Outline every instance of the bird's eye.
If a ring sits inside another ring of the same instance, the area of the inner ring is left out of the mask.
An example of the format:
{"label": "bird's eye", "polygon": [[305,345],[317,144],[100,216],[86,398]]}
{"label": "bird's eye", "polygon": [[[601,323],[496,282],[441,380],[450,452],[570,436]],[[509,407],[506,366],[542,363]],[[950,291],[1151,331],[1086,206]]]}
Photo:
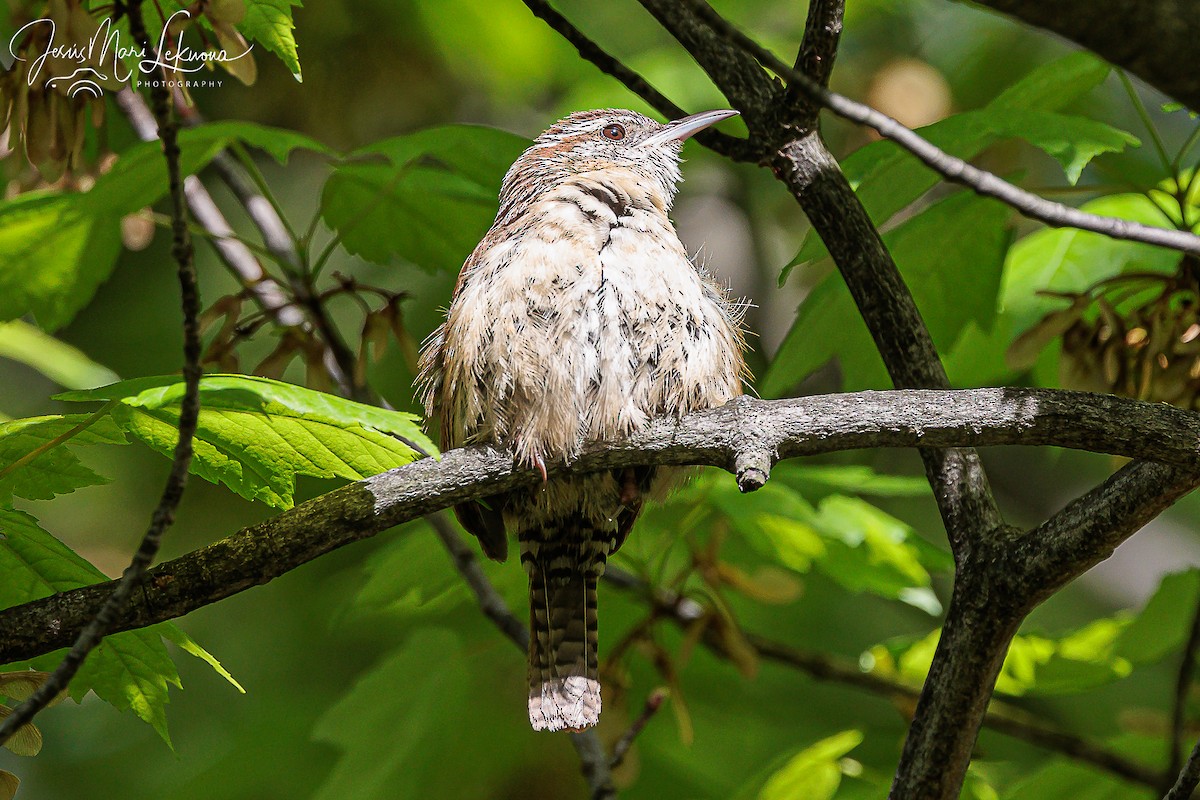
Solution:
{"label": "bird's eye", "polygon": [[611,124],[602,129],[602,135],[606,138],[612,141],[619,141],[625,138],[626,134],[626,131],[624,127],[618,124]]}

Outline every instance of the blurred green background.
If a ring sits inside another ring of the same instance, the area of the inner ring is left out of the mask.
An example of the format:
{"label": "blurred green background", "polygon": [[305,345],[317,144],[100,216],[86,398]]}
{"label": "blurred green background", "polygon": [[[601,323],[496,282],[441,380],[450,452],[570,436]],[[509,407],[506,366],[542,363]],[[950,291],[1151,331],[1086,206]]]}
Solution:
{"label": "blurred green background", "polygon": [[[22,777],[21,798],[52,800],[117,797],[239,800],[432,797],[548,798],[585,796],[576,757],[565,737],[533,734],[524,716],[524,657],[483,619],[429,529],[413,525],[343,549],[274,581],[185,617],[183,628],[218,657],[247,690],[243,696],[192,658],[178,663],[186,690],[173,692],[168,714],[173,752],[149,726],[94,699],[60,705],[40,717],[46,748],[31,760],[0,752],[0,766]],[[433,125],[476,122],[531,137],[571,110],[612,106],[651,111],[614,80],[598,72],[516,0],[362,0],[294,9],[304,82],[260,51],[258,81],[194,93],[207,118],[247,120],[301,131],[341,151]],[[678,665],[677,695],[690,719],[682,722],[673,701],[650,723],[618,777],[629,798],[730,797],[756,786],[795,751],[848,728],[865,732],[839,796],[878,797],[901,747],[907,719],[891,701],[764,662],[750,678],[701,647]],[[865,0],[850,3],[832,86],[922,124],[985,104],[1024,73],[1068,51],[1062,42],[966,5],[938,0]],[[775,279],[806,239],[807,222],[783,187],[761,168],[729,163],[691,143],[674,215],[685,245],[754,305],[748,317],[760,375],[790,327],[800,300],[830,269],[821,263],[797,271],[782,289]],[[173,373],[179,366],[178,300],[167,237],[160,231],[146,251],[127,252],[93,301],[59,336],[124,377]],[[804,575],[800,597],[778,605],[727,595],[743,629],[853,660],[878,643],[901,635],[924,636],[936,624],[923,610],[866,592],[853,592],[820,571]],[[164,458],[138,446],[81,452],[114,482],[32,505],[43,525],[110,575],[118,575],[136,544],[168,470]],[[1195,497],[1185,500],[1035,614],[1026,631],[1055,634],[1145,603],[1164,575],[1189,568],[1200,556]],[[1163,757],[1140,738],[1162,732],[1175,678],[1174,656],[1083,694],[1029,696],[1022,704],[1055,724],[1154,760]],[[634,2],[562,1],[558,9],[690,112],[726,104],[695,64]],[[1014,524],[1035,524],[1117,466],[1106,457],[1025,448],[984,452],[1002,507]],[[186,553],[274,513],[194,478],[161,557]],[[435,324],[455,277],[398,263],[380,267],[338,252],[330,268],[412,296],[402,308],[418,342]],[[794,51],[803,28],[805,6],[783,0],[727,0],[713,5],[786,58]],[[314,212],[328,167],[320,157],[301,153],[283,167],[265,158],[260,165],[289,217],[302,227]],[[979,744],[980,774],[1005,796],[1054,756],[986,731]],[[62,412],[53,383],[27,367],[0,358],[0,411],[13,417]],[[607,701],[602,737],[613,740],[661,680],[646,650],[630,653],[624,703]],[[1031,185],[1063,183],[1055,163],[1027,147],[1002,143],[983,156],[987,167]],[[1152,185],[1162,177],[1147,147],[1100,159],[1082,183]],[[928,492],[868,499],[941,547],[945,538]],[[1075,109],[1146,138],[1118,80],[1112,76]],[[602,655],[643,617],[643,605],[611,588],[601,588]],[[413,408],[411,376],[394,347],[371,367],[371,382],[394,406]],[[651,559],[675,540],[677,517],[661,511],[630,542],[626,566]],[[820,463],[871,465],[877,472],[921,476],[914,452],[883,452],[830,457]],[[206,303],[240,288],[202,242],[196,250]],[[484,565],[520,617],[525,614],[524,577],[515,563]],[[753,573],[766,559],[737,533],[727,536],[720,557]],[[864,132],[834,121],[825,126],[830,146],[840,158],[870,141]],[[830,365],[805,381],[804,392],[837,391],[839,370]],[[1179,114],[1155,118],[1170,143],[1188,135],[1190,122]],[[240,232],[251,229],[217,181],[205,180]],[[664,622],[655,637],[666,651],[679,653],[684,634]],[[133,138],[118,114],[110,113],[110,138],[119,147]],[[1125,783],[1105,783],[1102,797],[1150,797]],[[304,479],[298,499],[322,494],[337,484]],[[333,305],[336,318],[355,334],[356,308]],[[945,572],[935,575],[934,590],[944,603],[949,590]],[[265,335],[248,350],[266,354],[273,342]],[[1185,624],[1194,609],[1177,609]]]}

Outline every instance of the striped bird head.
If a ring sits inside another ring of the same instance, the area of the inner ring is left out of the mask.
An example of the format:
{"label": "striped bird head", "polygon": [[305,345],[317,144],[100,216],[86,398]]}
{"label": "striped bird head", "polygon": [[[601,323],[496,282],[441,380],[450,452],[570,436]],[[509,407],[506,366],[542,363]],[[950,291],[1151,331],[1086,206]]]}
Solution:
{"label": "striped bird head", "polygon": [[663,124],[630,110],[600,109],[574,113],[554,124],[537,138],[507,172],[501,191],[501,217],[518,210],[517,206],[535,202],[540,194],[573,177],[606,172],[621,173],[632,178],[664,208],[669,207],[680,179],[679,160],[683,141],[715,123],[738,114],[732,110],[707,111]]}

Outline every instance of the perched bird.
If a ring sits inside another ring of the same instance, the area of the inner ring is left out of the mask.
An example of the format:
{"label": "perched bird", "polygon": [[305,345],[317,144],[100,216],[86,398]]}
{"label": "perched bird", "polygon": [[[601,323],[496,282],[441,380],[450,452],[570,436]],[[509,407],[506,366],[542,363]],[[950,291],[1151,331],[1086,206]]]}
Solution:
{"label": "perched bird", "polygon": [[647,468],[618,470],[546,480],[546,462],[570,462],[588,441],[612,440],[640,429],[652,418],[719,406],[740,394],[745,370],[740,305],[730,301],[725,290],[689,259],[668,216],[677,185],[682,141],[737,111],[710,111],[663,124],[631,111],[606,109],[574,113],[550,127],[519,157],[504,177],[495,223],[465,263],[444,322],[424,344],[420,377],[428,417],[439,419],[443,448],[488,444],[512,450],[518,462],[540,469],[542,485],[456,506],[457,517],[491,559],[506,559],[508,532],[516,533],[530,588],[529,717],[534,730],[579,730],[597,723],[601,706],[597,653],[597,583],[609,555],[621,546],[647,498],[666,491],[679,470]]}

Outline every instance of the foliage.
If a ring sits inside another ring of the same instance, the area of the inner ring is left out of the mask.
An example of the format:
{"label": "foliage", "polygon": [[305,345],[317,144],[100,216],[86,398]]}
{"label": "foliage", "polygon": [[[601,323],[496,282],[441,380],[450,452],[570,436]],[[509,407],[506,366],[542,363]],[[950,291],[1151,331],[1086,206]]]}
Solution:
{"label": "foliage", "polygon": [[[460,266],[491,222],[503,173],[548,119],[577,105],[644,107],[519,7],[429,1],[301,8],[297,0],[214,0],[187,39],[215,49],[241,37],[280,59],[233,76],[256,85],[190,94],[207,117],[180,133],[182,174],[215,186],[206,170],[219,155],[241,165],[253,190],[282,215],[284,242],[258,240],[236,201],[213,191],[241,241],[307,321],[288,328],[254,304],[262,282],[231,276],[201,248],[207,340],[194,473],[172,552],[185,552],[340,483],[399,467],[436,450],[412,409],[415,343],[429,333]],[[525,726],[522,655],[495,634],[428,528],[419,523],[187,619],[108,637],[70,686],[71,698],[103,700],[38,717],[44,752],[0,771],[0,799],[26,778],[21,796],[291,797],[566,796],[579,791],[578,762],[566,739],[534,736]],[[668,686],[670,710],[652,719],[616,777],[629,797],[864,798],[884,795],[912,708],[901,691],[884,697],[800,677],[755,649],[763,636],[900,689],[923,681],[936,646],[953,568],[924,478],[906,457],[849,454],[778,465],[765,488],[743,497],[725,472],[705,473],[649,511],[612,563],[696,613],[678,627],[637,592],[601,589],[606,744],[619,739],[652,691]],[[0,202],[0,411],[0,481],[0,608],[106,580],[126,560],[130,533],[143,525],[181,414],[174,297],[164,242],[135,253],[128,228],[152,220],[168,189],[161,147],[134,141],[111,100],[103,120],[78,128],[80,161],[58,177],[21,149],[2,164],[11,189]],[[1182,229],[1196,224],[1195,121],[1182,114],[1135,115],[1102,61],[1087,53],[1062,53],[973,10],[880,0],[851,10],[838,70],[863,83],[897,52],[917,54],[947,82],[956,111],[919,129],[932,143],[1031,188],[1070,191],[1085,211]],[[1176,253],[1072,230],[1030,228],[998,202],[944,184],[897,146],[831,127],[825,133],[910,288],[955,384],[1059,385],[1065,340],[1049,314],[1113,276],[1147,273],[1172,280],[1187,269]],[[1200,597],[1200,572],[1159,558],[1154,587],[1140,611],[1116,610],[1085,587],[1072,588],[1016,635],[997,684],[1000,713],[1048,720],[1156,769],[1172,737],[1169,701]],[[727,241],[737,238],[698,212],[713,202],[750,232],[743,285],[759,306],[755,390],[764,395],[891,386],[875,346],[820,238],[799,228],[791,204],[762,171],[734,168],[694,148],[675,216]],[[1142,797],[1145,793],[1092,765],[984,733],[964,797]],[[605,4],[561,4],[689,110],[724,103],[679,49]],[[999,466],[1005,492],[1026,517],[1108,466],[1098,459],[1064,457],[1056,466]],[[738,21],[784,52],[804,24],[789,3],[754,0]],[[514,563],[482,567],[518,617],[524,616],[525,575]],[[59,652],[0,671],[0,696],[19,701],[24,670],[52,670]],[[168,641],[247,694],[219,693],[191,662],[175,663]],[[153,735],[178,748],[178,760],[145,756]],[[738,267],[716,241],[708,265],[719,274]],[[356,401],[336,395],[331,361],[345,374]],[[182,3],[146,4],[150,28]],[[1156,161],[1140,142],[1182,144]],[[149,724],[144,731],[105,712],[108,705]],[[1189,681],[1183,712],[1191,725],[1199,710]],[[238,374],[233,352],[251,355],[255,374]],[[188,636],[183,627],[218,650],[230,671]],[[32,732],[12,752],[35,754]],[[216,244],[197,220],[192,234]]]}

